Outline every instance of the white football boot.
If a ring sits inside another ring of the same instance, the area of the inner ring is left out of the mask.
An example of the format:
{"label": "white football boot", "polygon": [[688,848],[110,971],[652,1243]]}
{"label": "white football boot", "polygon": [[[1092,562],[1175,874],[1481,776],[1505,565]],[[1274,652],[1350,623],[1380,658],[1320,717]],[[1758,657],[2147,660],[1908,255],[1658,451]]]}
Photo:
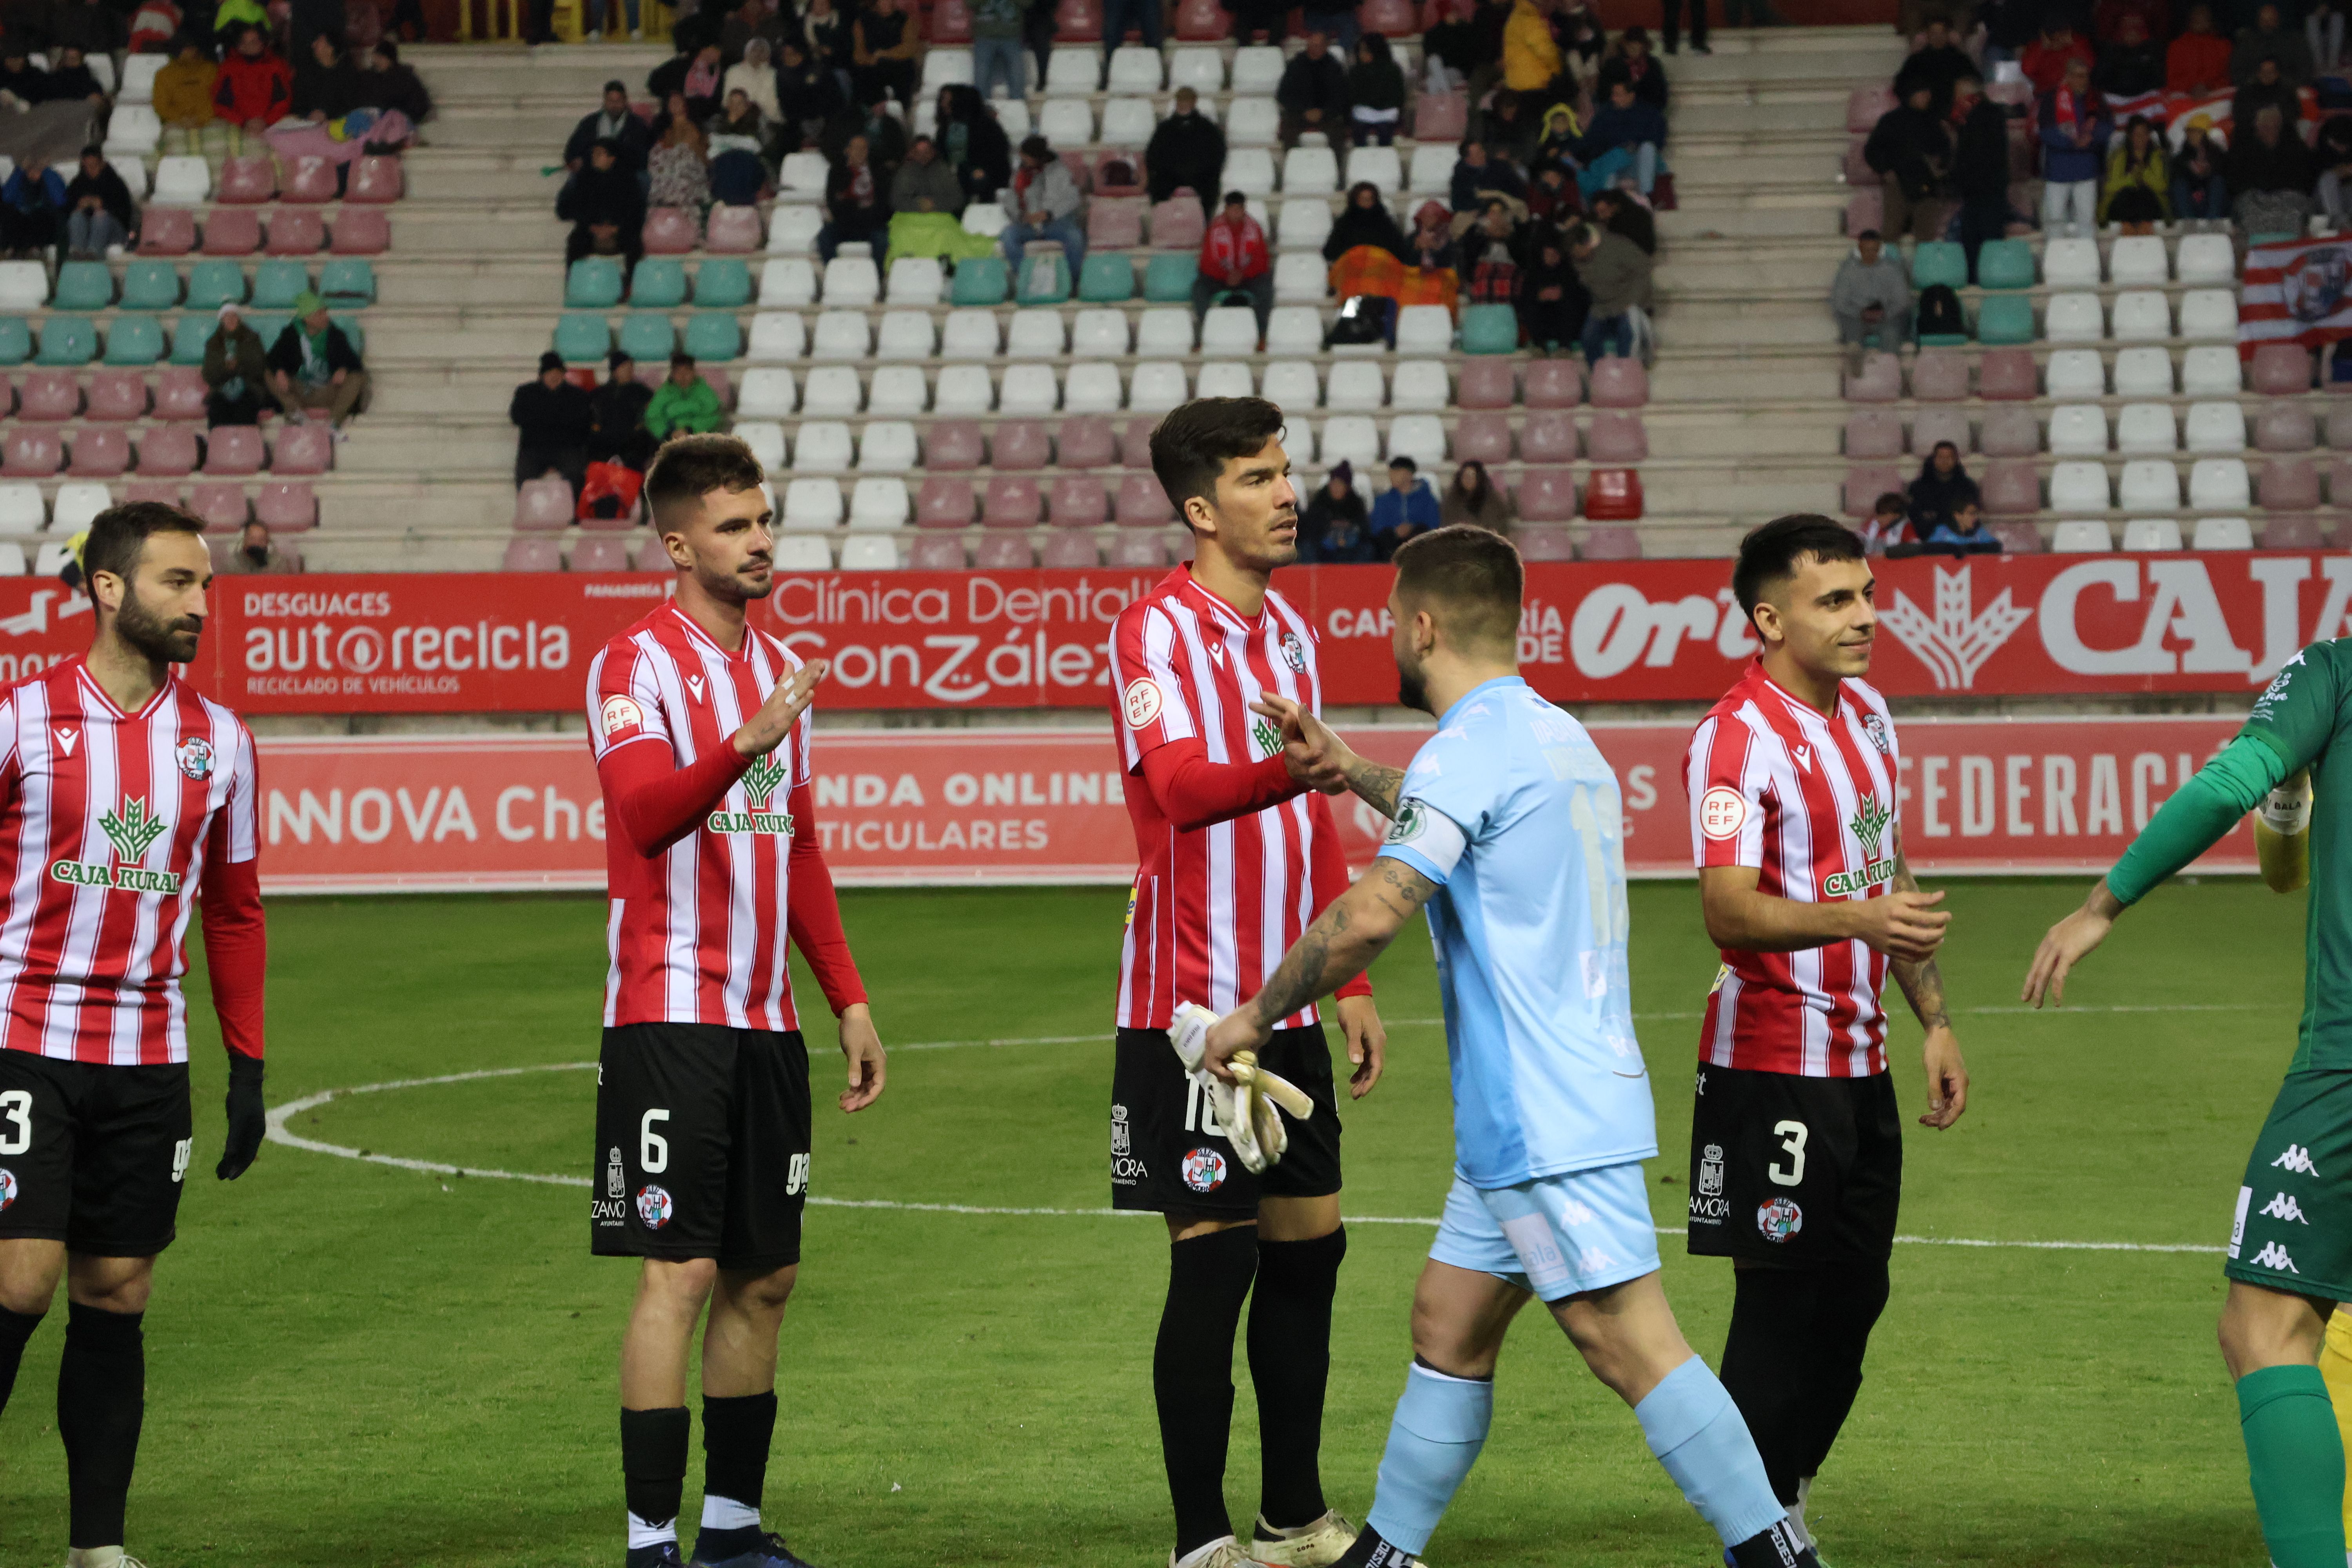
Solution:
{"label": "white football boot", "polygon": [[1359,1529],[1335,1510],[1305,1525],[1286,1530],[1272,1526],[1261,1514],[1257,1520],[1250,1550],[1258,1559],[1279,1568],[1321,1568],[1338,1562],[1354,1542]]}

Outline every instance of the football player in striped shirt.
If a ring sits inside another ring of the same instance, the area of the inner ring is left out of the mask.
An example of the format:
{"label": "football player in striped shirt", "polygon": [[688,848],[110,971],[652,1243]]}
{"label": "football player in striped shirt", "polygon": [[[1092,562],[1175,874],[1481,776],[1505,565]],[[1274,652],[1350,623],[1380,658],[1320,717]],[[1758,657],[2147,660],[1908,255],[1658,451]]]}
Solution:
{"label": "football player in striped shirt", "polygon": [[26,1343],[65,1279],[68,1307],[56,1408],[68,1461],[71,1568],[137,1568],[123,1552],[126,1499],[142,1430],[145,1381],[142,1323],[157,1255],[169,1246],[194,1146],[182,976],[188,915],[201,908],[213,1004],[229,1057],[228,1131],[215,1175],[233,1181],[250,1165],[263,1139],[265,926],[258,885],[255,750],[236,715],[195,692],[173,668],[195,658],[213,572],[198,520],[171,505],[133,501],[94,519],[79,563],[96,621],[91,649],[0,692],[0,1407],[5,1407]]}
{"label": "football player in striped shirt", "polygon": [[[1295,561],[1297,507],[1277,407],[1256,398],[1207,398],[1181,405],[1160,425],[1150,442],[1155,474],[1195,539],[1195,557],[1121,612],[1112,631],[1113,713],[1140,863],[1122,951],[1110,1130],[1113,1205],[1165,1216],[1171,1269],[1152,1363],[1156,1404],[1176,1521],[1176,1568],[1230,1568],[1250,1562],[1317,1566],[1335,1561],[1355,1537],[1354,1527],[1326,1505],[1318,1474],[1333,1295],[1347,1241],[1339,1212],[1340,1142],[1333,1065],[1318,1012],[1309,1004],[1279,1019],[1262,1062],[1311,1097],[1315,1111],[1302,1122],[1283,1112],[1288,1152],[1260,1173],[1246,1167],[1169,1042],[1172,1010],[1181,1002],[1225,1012],[1258,989],[1318,912],[1349,885],[1326,790],[1347,786],[1287,762],[1278,729],[1250,706],[1269,694],[1319,710],[1317,637],[1308,621],[1269,584],[1274,569]],[[1236,1541],[1222,1491],[1234,1393],[1228,1373],[1244,1298],[1250,1301],[1247,1356],[1259,1410],[1262,1507],[1249,1544]],[[1359,1099],[1381,1075],[1385,1035],[1361,975],[1339,986],[1336,1005]]]}
{"label": "football player in striped shirt", "polygon": [[644,1259],[622,1357],[622,1436],[630,1568],[679,1564],[676,1526],[688,1458],[687,1365],[695,1326],[708,1306],[701,1371],[707,1489],[693,1562],[699,1568],[806,1568],[761,1522],[761,1500],[775,1415],[778,1333],[799,1262],[812,1132],[809,1063],[791,987],[786,936],[806,959],[836,1017],[848,1077],[840,1109],[859,1111],[883,1090],[885,1058],[847,943],[812,814],[810,700],[825,670],[748,625],[747,605],[772,591],[772,516],[758,460],[732,436],[674,438],[654,459],[644,493],[677,572],[675,596],[611,640],[591,662],[585,703],[608,820],[609,952],[592,1186],[592,1250]]}
{"label": "football player in striped shirt", "polygon": [[1732,588],[1763,649],[1696,730],[1685,762],[1704,919],[1722,959],[1702,1022],[1691,1151],[1687,1245],[1693,1254],[1733,1258],[1737,1294],[1720,1374],[1745,1415],[1774,1488],[1805,1540],[1809,1490],[1858,1393],[1868,1337],[1886,1301],[1902,1175],[1900,1119],[1885,1049],[1884,986],[1891,973],[1923,1026],[1929,1127],[1948,1129],[1966,1110],[1968,1079],[1934,955],[1951,917],[1919,889],[1904,859],[1897,819],[1900,748],[1885,700],[1864,681],[1876,631],[1873,574],[1860,538],[1829,518],[1798,515],[1763,525],[1743,540]]}

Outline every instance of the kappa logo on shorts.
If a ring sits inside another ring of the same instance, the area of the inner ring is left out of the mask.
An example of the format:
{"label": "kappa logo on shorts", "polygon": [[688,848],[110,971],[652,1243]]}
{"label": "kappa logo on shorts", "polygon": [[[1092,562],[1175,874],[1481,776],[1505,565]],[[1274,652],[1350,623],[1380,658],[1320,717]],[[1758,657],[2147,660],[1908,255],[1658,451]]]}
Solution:
{"label": "kappa logo on shorts", "polygon": [[672,1196],[660,1185],[649,1185],[640,1189],[635,1198],[635,1208],[641,1223],[648,1229],[658,1230],[664,1227],[675,1215]]}
{"label": "kappa logo on shorts", "polygon": [[1796,1202],[1784,1196],[1777,1196],[1759,1205],[1757,1215],[1758,1227],[1766,1239],[1780,1244],[1800,1232],[1803,1222],[1801,1208]]}
{"label": "kappa logo on shorts", "polygon": [[1226,1180],[1228,1166],[1224,1156],[1215,1150],[1204,1147],[1197,1147],[1184,1155],[1181,1169],[1185,1186],[1197,1193],[1208,1193],[1220,1188]]}
{"label": "kappa logo on shorts", "polygon": [[2248,1261],[2251,1267],[2299,1275],[2299,1269],[2294,1266],[2287,1250],[2273,1239]]}
{"label": "kappa logo on shorts", "polygon": [[2290,1143],[2283,1153],[2271,1163],[2272,1168],[2281,1168],[2292,1174],[2318,1174],[2307,1149],[2302,1145]]}
{"label": "kappa logo on shorts", "polygon": [[16,1201],[19,1194],[18,1182],[12,1171],[0,1167],[0,1211],[5,1211]]}
{"label": "kappa logo on shorts", "polygon": [[2263,1215],[2283,1221],[2308,1225],[2308,1220],[2296,1199],[2289,1194],[2280,1192],[2259,1211]]}

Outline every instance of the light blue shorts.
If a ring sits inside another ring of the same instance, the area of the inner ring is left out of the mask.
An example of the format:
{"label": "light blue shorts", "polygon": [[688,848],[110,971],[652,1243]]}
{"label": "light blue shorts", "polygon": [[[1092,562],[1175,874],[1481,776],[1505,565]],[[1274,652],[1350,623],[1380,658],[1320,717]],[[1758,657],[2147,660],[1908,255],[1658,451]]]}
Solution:
{"label": "light blue shorts", "polygon": [[1661,1264],[1643,1164],[1631,1163],[1492,1189],[1479,1189],[1457,1177],[1448,1195],[1431,1258],[1465,1269],[1488,1273],[1549,1301],[1616,1285],[1658,1269]]}

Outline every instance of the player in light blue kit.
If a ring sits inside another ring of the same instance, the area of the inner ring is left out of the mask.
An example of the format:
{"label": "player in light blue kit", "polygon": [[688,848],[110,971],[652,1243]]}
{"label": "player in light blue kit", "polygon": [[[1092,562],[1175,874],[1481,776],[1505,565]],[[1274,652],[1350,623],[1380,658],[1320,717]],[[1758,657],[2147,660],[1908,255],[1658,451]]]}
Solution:
{"label": "player in light blue kit", "polygon": [[1378,859],[1293,946],[1262,993],[1207,1029],[1203,1064],[1223,1078],[1232,1055],[1264,1045],[1273,1022],[1361,972],[1424,905],[1436,949],[1455,1103],[1456,1177],[1413,1303],[1414,1357],[1380,1470],[1375,1507],[1340,1568],[1401,1568],[1413,1562],[1479,1453],[1491,1420],[1494,1368],[1509,1322],[1532,1295],[1542,1299],[1597,1376],[1633,1406],[1652,1450],[1740,1568],[1818,1568],[1790,1531],[1739,1411],[1681,1335],[1659,1281],[1659,1255],[1641,1161],[1656,1154],[1652,1100],[1630,1013],[1621,799],[1613,773],[1580,724],[1527,687],[1515,665],[1524,572],[1514,548],[1496,533],[1455,525],[1414,538],[1399,551],[1390,606],[1402,702],[1440,716],[1440,728],[1403,773],[1359,758],[1311,714],[1275,699],[1260,708],[1305,759],[1337,763],[1356,794],[1394,820]]}

